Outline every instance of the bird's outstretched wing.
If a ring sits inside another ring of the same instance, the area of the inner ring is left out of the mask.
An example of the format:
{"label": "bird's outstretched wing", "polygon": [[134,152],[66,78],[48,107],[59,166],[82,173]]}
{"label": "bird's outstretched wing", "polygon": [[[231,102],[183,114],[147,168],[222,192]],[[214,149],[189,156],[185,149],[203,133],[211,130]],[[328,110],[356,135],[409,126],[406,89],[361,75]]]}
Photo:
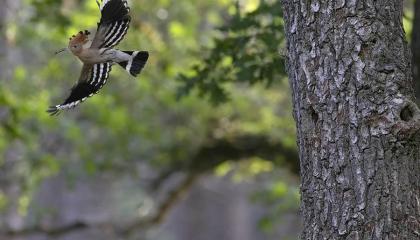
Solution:
{"label": "bird's outstretched wing", "polygon": [[127,32],[131,19],[129,15],[130,9],[126,0],[103,0],[100,4],[97,0],[101,13],[101,17],[96,34],[91,44],[91,48],[111,48],[117,45],[123,38]]}
{"label": "bird's outstretched wing", "polygon": [[62,104],[50,107],[47,111],[51,115],[57,115],[62,110],[73,108],[90,97],[95,94],[104,86],[107,81],[112,65],[111,63],[106,62],[92,65],[85,64],[82,69],[81,75],[78,82],[76,84],[71,90],[70,96],[65,100]]}

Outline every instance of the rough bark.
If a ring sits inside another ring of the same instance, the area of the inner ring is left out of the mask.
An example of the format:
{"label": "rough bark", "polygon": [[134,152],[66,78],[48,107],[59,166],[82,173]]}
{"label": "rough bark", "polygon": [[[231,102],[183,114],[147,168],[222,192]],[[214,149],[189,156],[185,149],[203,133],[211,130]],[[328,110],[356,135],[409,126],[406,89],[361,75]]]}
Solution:
{"label": "rough bark", "polygon": [[420,1],[415,1],[414,10],[414,18],[413,23],[412,40],[411,44],[413,67],[413,77],[415,86],[415,90],[417,101],[417,103],[420,103]]}
{"label": "rough bark", "polygon": [[420,111],[414,103],[410,55],[401,21],[402,15],[402,0],[325,0],[321,1],[283,0],[283,4],[288,44],[288,72],[293,93],[294,115],[297,124],[299,153],[301,169],[301,209],[304,220],[304,228],[301,239],[419,239],[420,136]]}

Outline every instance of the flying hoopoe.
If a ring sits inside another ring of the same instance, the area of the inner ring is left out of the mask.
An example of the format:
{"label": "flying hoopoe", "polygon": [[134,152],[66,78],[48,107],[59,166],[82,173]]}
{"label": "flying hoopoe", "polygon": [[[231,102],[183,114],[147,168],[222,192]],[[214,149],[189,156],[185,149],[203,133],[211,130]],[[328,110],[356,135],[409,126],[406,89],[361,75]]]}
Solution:
{"label": "flying hoopoe", "polygon": [[91,33],[86,30],[80,32],[72,37],[69,42],[68,47],[61,51],[69,50],[83,62],[82,70],[78,81],[71,90],[70,96],[60,105],[52,106],[46,111],[52,115],[56,115],[62,110],[73,108],[100,90],[106,82],[113,64],[117,63],[133,76],[137,76],[141,71],[147,62],[149,55],[147,51],[122,51],[113,49],[123,38],[127,32],[131,18],[129,14],[130,9],[126,0],[102,0],[100,3],[96,0],[101,12],[101,18],[98,24],[97,31],[90,45],[88,37]]}

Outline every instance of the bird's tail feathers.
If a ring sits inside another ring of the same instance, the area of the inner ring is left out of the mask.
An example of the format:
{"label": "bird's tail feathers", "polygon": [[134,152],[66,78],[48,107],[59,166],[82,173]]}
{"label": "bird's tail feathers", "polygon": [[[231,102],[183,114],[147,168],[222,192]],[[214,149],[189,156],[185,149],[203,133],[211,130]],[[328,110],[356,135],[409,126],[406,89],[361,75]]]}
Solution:
{"label": "bird's tail feathers", "polygon": [[127,61],[117,63],[133,76],[136,77],[141,71],[144,67],[148,59],[149,55],[150,54],[146,51],[122,51],[125,53],[130,55],[132,57]]}

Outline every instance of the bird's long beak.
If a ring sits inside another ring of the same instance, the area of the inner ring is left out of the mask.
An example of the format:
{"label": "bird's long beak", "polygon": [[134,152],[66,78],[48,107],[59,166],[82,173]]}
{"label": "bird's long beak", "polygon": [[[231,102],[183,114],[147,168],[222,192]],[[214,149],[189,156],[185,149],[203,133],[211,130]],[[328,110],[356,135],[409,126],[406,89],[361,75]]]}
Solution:
{"label": "bird's long beak", "polygon": [[57,55],[68,50],[68,48],[64,48],[62,49],[61,49],[55,52],[55,55]]}

